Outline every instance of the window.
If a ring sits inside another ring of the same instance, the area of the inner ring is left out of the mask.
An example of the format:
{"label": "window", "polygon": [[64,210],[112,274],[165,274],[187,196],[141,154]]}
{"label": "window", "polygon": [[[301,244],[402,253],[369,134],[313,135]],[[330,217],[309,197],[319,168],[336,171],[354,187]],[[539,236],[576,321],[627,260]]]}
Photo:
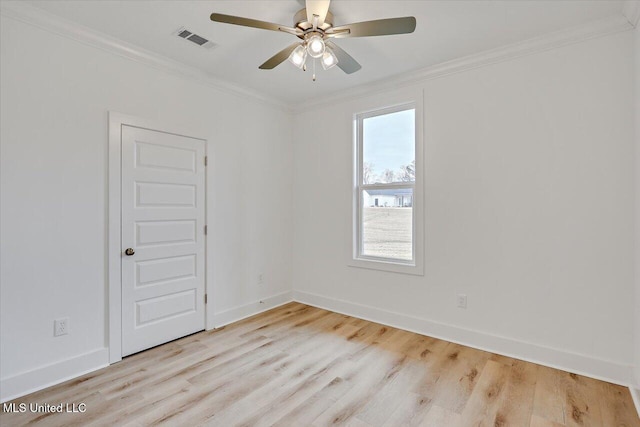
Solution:
{"label": "window", "polygon": [[[355,139],[356,151],[355,161],[354,210],[354,265],[388,270],[421,274],[421,271],[408,271],[401,268],[419,266],[416,226],[416,198],[420,194],[416,189],[416,169],[420,162],[416,163],[417,154],[416,109],[414,104],[410,104],[356,115],[355,121],[356,131]],[[390,264],[400,268],[388,268]]]}

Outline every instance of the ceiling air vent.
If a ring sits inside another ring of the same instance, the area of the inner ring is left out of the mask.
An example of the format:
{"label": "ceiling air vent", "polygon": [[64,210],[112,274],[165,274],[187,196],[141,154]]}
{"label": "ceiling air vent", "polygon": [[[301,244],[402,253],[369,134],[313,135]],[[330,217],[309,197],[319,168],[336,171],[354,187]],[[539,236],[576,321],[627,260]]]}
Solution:
{"label": "ceiling air vent", "polygon": [[182,27],[173,33],[181,38],[189,41],[201,47],[205,48],[210,49],[218,45],[203,37],[196,34],[188,30]]}

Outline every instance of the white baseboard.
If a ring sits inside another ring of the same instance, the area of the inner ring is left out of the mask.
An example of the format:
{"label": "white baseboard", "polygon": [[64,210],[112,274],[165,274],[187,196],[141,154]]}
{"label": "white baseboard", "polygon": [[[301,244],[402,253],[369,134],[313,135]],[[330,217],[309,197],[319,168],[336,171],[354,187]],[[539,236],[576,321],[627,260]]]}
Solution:
{"label": "white baseboard", "polygon": [[109,357],[108,348],[104,347],[72,358],[47,365],[25,372],[5,378],[0,380],[0,402],[5,402],[66,381],[107,366],[109,365]]}
{"label": "white baseboard", "polygon": [[214,313],[210,322],[208,322],[207,329],[218,328],[274,308],[287,303],[292,302],[292,291],[287,291],[282,293],[268,297],[262,299],[251,303],[236,307],[218,313]]}
{"label": "white baseboard", "polygon": [[463,328],[373,307],[300,291],[293,291],[293,300],[306,304],[398,328],[490,352],[495,353],[610,382],[629,387],[634,386],[633,371],[632,366],[595,358],[585,355],[517,340],[480,331]]}

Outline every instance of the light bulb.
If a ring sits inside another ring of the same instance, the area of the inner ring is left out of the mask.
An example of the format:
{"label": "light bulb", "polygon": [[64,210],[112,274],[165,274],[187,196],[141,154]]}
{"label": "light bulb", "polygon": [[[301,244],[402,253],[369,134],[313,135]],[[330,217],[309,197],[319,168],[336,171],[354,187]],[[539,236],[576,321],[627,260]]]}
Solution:
{"label": "light bulb", "polygon": [[336,56],[330,48],[327,48],[324,53],[322,59],[322,66],[324,70],[327,70],[335,66],[338,62],[338,60]]}
{"label": "light bulb", "polygon": [[325,51],[325,43],[320,35],[316,34],[312,36],[307,40],[307,48],[308,52],[312,57],[317,58],[321,57]]}
{"label": "light bulb", "polygon": [[304,45],[301,44],[293,50],[288,59],[292,64],[301,69],[303,68],[306,60],[307,52]]}

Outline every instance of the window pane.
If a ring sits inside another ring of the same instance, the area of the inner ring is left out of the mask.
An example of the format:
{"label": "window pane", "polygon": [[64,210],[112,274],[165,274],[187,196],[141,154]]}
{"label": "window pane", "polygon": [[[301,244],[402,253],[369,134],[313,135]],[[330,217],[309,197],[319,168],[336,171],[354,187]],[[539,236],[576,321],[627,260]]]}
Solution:
{"label": "window pane", "polygon": [[401,182],[415,182],[415,110],[411,109],[363,119],[363,159],[362,184]]}
{"label": "window pane", "polygon": [[362,255],[376,257],[410,261],[413,259],[412,246],[413,189],[408,188],[400,189],[371,189],[362,191]]}

